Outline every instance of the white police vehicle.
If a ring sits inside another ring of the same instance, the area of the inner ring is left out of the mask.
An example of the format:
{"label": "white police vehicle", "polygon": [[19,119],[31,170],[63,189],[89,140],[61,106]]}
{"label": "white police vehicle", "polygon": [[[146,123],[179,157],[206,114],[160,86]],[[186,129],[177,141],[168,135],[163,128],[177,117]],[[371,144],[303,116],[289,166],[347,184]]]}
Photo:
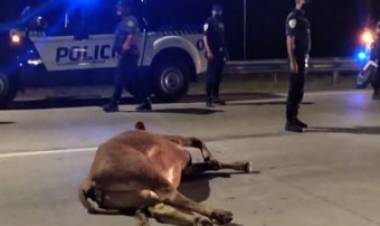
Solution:
{"label": "white police vehicle", "polygon": [[[53,1],[41,1],[42,4],[35,6],[29,6],[24,9],[20,21],[16,22],[16,27],[10,30],[6,41],[7,60],[0,65],[0,106],[4,106],[14,99],[18,91],[31,87],[42,86],[68,86],[83,84],[87,85],[111,83],[114,75],[113,70],[116,65],[117,57],[112,48],[114,38],[113,31],[119,19],[115,15],[115,7],[116,1],[112,0],[55,0]],[[143,32],[140,35],[140,42],[141,58],[139,62],[141,72],[154,87],[154,92],[157,97],[167,101],[176,101],[187,93],[190,82],[195,80],[197,75],[204,73],[206,69],[206,60],[204,56],[204,48],[201,31],[200,20],[196,22],[195,30],[178,24],[178,18],[171,18],[166,15],[160,15],[160,8],[165,1],[137,4],[141,22]],[[171,0],[167,0],[167,4],[176,2]]]}

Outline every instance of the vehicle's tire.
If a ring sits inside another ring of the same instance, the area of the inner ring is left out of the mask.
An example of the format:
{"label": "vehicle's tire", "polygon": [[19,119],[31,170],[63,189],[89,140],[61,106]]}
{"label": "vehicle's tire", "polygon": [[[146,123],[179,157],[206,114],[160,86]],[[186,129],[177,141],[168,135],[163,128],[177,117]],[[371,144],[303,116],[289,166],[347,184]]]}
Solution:
{"label": "vehicle's tire", "polygon": [[366,65],[357,77],[356,84],[356,88],[359,89],[364,89],[370,84],[374,77],[376,73],[377,67],[373,66],[374,65],[369,64],[369,66]]}
{"label": "vehicle's tire", "polygon": [[156,65],[154,72],[155,76],[154,93],[157,98],[162,101],[169,102],[176,102],[186,95],[188,91],[190,82],[190,73],[191,69],[189,65],[185,61],[177,60],[169,60],[163,61]]}
{"label": "vehicle's tire", "polygon": [[0,108],[4,109],[5,108],[9,105],[8,104],[12,102],[16,96],[17,92],[17,85],[16,81],[8,76],[4,73],[0,71]]}

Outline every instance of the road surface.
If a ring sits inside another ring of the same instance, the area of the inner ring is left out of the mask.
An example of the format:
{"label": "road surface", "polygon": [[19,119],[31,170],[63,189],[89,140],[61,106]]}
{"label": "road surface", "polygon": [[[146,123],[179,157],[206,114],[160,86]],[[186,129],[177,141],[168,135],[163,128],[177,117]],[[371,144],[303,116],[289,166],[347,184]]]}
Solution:
{"label": "road surface", "polygon": [[23,102],[9,111],[0,111],[0,226],[123,226],[136,224],[134,219],[124,216],[89,216],[77,200],[77,190],[80,182],[86,175],[94,155],[95,147],[114,135],[132,128],[135,121],[144,121],[149,129],[156,132],[197,136],[203,139],[218,158],[225,161],[250,160],[261,173],[248,175],[236,174],[215,174],[192,181],[185,182],[182,189],[186,195],[215,207],[228,209],[234,212],[236,225],[257,226],[380,226],[380,176],[380,102],[371,101],[369,92],[354,92],[308,93],[302,108],[302,118],[312,126],[305,134],[293,134],[284,132],[284,97],[280,95],[246,96],[241,99],[235,96],[228,106],[206,110],[204,103],[191,101],[181,104],[162,104],[154,106],[155,113],[135,113],[132,105],[124,105],[119,113],[105,114],[97,106],[44,106],[43,101],[39,109]]}

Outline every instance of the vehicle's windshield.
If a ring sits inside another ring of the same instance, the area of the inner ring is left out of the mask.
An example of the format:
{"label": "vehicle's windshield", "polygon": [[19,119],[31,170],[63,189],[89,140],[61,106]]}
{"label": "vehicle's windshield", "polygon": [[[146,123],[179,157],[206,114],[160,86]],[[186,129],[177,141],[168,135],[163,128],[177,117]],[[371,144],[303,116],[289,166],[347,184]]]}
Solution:
{"label": "vehicle's windshield", "polygon": [[68,35],[74,35],[79,32],[91,34],[106,33],[112,33],[116,24],[118,19],[115,13],[115,5],[117,0],[109,0],[105,1],[97,0],[57,0],[43,1],[24,1],[23,3],[13,7],[13,11],[17,11],[17,13],[14,12],[12,17],[10,16],[5,16],[0,25],[3,31],[10,28],[29,29],[36,29],[37,26],[40,29],[44,29],[47,36]]}
{"label": "vehicle's windshield", "polygon": [[[21,28],[44,29],[47,36],[71,35],[75,35],[79,33],[92,34],[106,34],[113,33],[116,25],[119,20],[115,11],[116,0],[52,0],[48,1],[34,0],[24,1],[17,6],[17,17],[8,18],[8,20],[1,23],[3,26],[6,22],[10,26]],[[209,13],[208,7],[198,7],[206,3],[202,0],[188,0],[184,1],[172,0],[162,0],[158,1],[148,0],[136,0],[135,14],[141,22],[141,26],[153,30],[178,30],[199,29]],[[38,20],[44,23],[39,25]]]}

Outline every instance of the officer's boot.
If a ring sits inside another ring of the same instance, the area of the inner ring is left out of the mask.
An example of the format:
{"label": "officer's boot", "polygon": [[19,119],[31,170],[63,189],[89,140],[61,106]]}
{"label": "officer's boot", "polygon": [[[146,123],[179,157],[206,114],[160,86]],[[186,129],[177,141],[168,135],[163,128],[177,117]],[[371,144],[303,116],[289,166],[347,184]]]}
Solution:
{"label": "officer's boot", "polygon": [[286,131],[291,132],[301,133],[303,132],[303,128],[299,126],[294,122],[289,122],[289,120],[286,124],[285,129]]}
{"label": "officer's boot", "polygon": [[110,103],[104,106],[103,105],[103,110],[108,113],[117,112],[119,111],[119,108],[117,102],[113,101],[110,102]]}
{"label": "officer's boot", "polygon": [[375,89],[374,93],[372,97],[373,100],[380,100],[380,90],[379,89]]}
{"label": "officer's boot", "polygon": [[297,118],[296,117],[295,123],[296,125],[304,129],[309,127],[308,126],[308,125]]}
{"label": "officer's boot", "polygon": [[152,104],[150,98],[147,98],[143,103],[136,108],[136,111],[145,112],[153,111],[152,110]]}
{"label": "officer's boot", "polygon": [[288,114],[287,118],[287,122],[285,126],[285,130],[290,132],[294,132],[301,133],[303,132],[303,128],[299,125],[298,126],[297,120],[297,116],[293,116],[296,115],[298,115],[291,112],[286,113]]}
{"label": "officer's boot", "polygon": [[214,104],[214,103],[213,99],[209,97],[207,100],[206,105],[207,107],[211,108],[215,107]]}
{"label": "officer's boot", "polygon": [[220,105],[227,105],[225,100],[221,99],[218,97],[214,99],[213,103]]}

